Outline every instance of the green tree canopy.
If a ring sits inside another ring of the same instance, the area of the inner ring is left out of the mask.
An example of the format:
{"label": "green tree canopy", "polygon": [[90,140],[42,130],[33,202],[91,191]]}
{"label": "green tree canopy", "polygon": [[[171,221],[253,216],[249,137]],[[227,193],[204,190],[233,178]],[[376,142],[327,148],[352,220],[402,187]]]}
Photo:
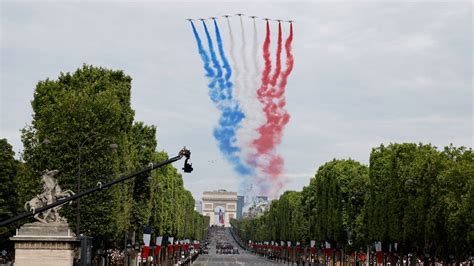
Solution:
{"label": "green tree canopy", "polygon": [[[19,198],[26,200],[34,196],[40,190],[39,177],[41,172],[46,169],[59,169],[58,182],[62,188],[77,191],[96,186],[116,178],[121,174],[167,158],[166,152],[156,152],[156,127],[134,121],[134,112],[131,106],[131,77],[119,71],[85,65],[73,73],[61,73],[56,80],[47,79],[37,84],[32,105],[34,111],[32,124],[22,130],[22,139],[24,146],[23,158],[26,164],[22,175],[17,176],[21,185]],[[80,223],[81,233],[92,236],[99,245],[123,245],[123,238],[133,232],[140,238],[143,228],[149,224],[155,224],[156,233],[178,237],[203,235],[202,228],[204,219],[194,213],[194,200],[189,192],[184,189],[182,178],[175,168],[169,165],[164,168],[138,177],[81,199],[80,204],[81,219]],[[76,204],[63,207],[63,214],[73,229],[76,225]],[[199,230],[186,223],[196,217],[196,226],[200,226]],[[171,208],[169,201],[175,202]]]}
{"label": "green tree canopy", "polygon": [[[14,153],[11,145],[7,141],[6,139],[0,139],[0,220],[5,220],[13,216],[17,211],[17,194],[15,188],[14,180],[17,174],[18,168],[20,163],[14,158]],[[0,245],[3,246],[10,236],[12,232],[12,226],[8,227],[0,227]]]}

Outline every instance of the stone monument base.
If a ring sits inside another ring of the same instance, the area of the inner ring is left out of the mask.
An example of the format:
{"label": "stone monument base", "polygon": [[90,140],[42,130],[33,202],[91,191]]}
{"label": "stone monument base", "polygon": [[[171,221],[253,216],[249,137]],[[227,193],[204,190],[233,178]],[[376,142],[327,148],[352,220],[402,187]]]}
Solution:
{"label": "stone monument base", "polygon": [[75,234],[71,231],[66,223],[44,223],[36,222],[26,224],[17,229],[16,235],[10,238],[14,242],[15,250],[15,266],[28,266],[32,265],[43,266],[69,266],[73,265],[74,255],[74,251],[78,244]]}

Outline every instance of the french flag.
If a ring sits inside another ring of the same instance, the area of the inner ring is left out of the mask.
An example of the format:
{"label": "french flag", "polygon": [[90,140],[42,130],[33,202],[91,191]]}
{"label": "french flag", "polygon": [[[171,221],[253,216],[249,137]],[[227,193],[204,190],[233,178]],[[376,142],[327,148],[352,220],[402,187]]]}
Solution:
{"label": "french flag", "polygon": [[314,254],[315,252],[315,240],[311,240],[310,243],[310,250],[311,254]]}
{"label": "french flag", "polygon": [[326,241],[325,244],[325,252],[327,257],[330,257],[331,255],[331,245],[330,243]]}
{"label": "french flag", "polygon": [[161,236],[157,237],[156,236],[155,247],[155,255],[158,256],[159,256],[162,244],[162,241],[163,237]]}
{"label": "french flag", "polygon": [[152,229],[151,226],[148,225],[144,230],[143,236],[144,246],[142,254],[142,258],[145,258],[147,261],[150,249],[150,245],[151,233]]}

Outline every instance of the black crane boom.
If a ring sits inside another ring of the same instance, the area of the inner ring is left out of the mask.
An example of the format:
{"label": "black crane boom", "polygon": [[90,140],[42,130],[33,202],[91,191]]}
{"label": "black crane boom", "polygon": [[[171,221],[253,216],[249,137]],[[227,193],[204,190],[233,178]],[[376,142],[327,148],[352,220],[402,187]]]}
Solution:
{"label": "black crane boom", "polygon": [[160,168],[168,164],[170,164],[181,159],[182,157],[186,157],[185,165],[183,169],[186,173],[192,171],[192,168],[188,162],[191,152],[184,147],[177,156],[168,159],[162,162],[158,163],[150,163],[150,165],[142,169],[133,172],[116,179],[104,184],[101,184],[97,186],[77,193],[73,195],[59,200],[53,203],[34,210],[26,212],[17,216],[0,222],[0,227],[5,226],[20,220],[34,216],[37,213],[42,212],[55,207],[69,202],[82,197],[96,192],[109,187],[118,183],[124,182],[124,181],[155,169]]}

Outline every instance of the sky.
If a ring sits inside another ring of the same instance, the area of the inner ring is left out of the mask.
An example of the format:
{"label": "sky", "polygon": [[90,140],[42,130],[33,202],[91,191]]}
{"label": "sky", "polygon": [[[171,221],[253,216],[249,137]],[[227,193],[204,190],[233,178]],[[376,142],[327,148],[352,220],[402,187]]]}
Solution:
{"label": "sky", "polygon": [[[132,77],[132,108],[136,111],[135,120],[157,126],[158,149],[176,155],[183,145],[191,149],[194,173],[183,175],[185,187],[199,200],[203,191],[222,189],[237,191],[241,180],[221,154],[212,133],[220,116],[208,96],[207,83],[190,25],[185,19],[240,13],[265,17],[295,20],[293,48],[295,64],[286,89],[286,108],[291,116],[278,150],[285,160],[284,175],[286,182],[283,190],[302,190],[321,165],[333,159],[354,159],[367,165],[371,149],[381,144],[408,142],[433,144],[439,148],[448,145],[473,147],[473,112],[472,3],[468,1],[433,2],[429,1],[255,1],[249,2],[153,1],[103,1],[1,1],[1,15],[1,96],[1,116],[0,138],[8,138],[18,156],[22,150],[20,129],[31,123],[33,92],[38,81],[57,78],[60,72],[73,72],[85,63],[112,69],[120,69]],[[259,42],[263,43],[265,22],[258,20]],[[240,26],[236,17],[229,19],[235,31]],[[225,46],[229,39],[228,32],[221,29]],[[277,24],[272,22],[272,38],[276,39]],[[245,27],[250,31],[251,19],[244,19]],[[283,26],[284,37],[288,32],[288,24]]]}

